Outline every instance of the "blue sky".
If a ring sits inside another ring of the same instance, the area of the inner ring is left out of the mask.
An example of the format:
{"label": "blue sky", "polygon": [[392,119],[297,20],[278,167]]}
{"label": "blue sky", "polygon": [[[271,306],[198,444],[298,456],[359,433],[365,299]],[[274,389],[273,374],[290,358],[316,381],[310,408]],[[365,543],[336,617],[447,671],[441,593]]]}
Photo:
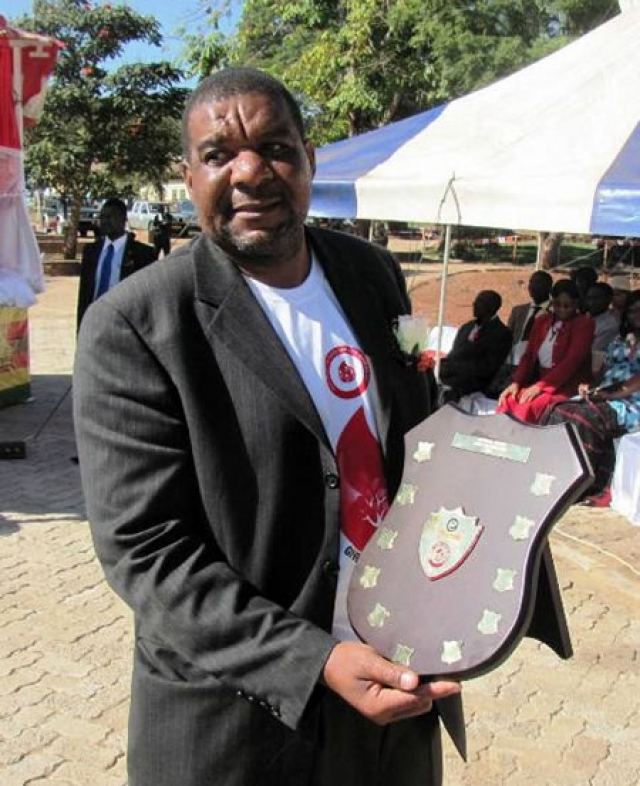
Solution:
{"label": "blue sky", "polygon": [[[141,44],[128,44],[125,48],[123,57],[118,62],[149,62],[161,60],[173,60],[181,53],[182,41],[176,34],[176,28],[184,27],[191,32],[196,32],[204,17],[201,10],[202,4],[195,0],[127,0],[123,3],[118,0],[111,0],[112,5],[127,4],[142,14],[155,16],[161,24],[163,39],[163,44],[160,48]],[[13,18],[26,14],[31,14],[33,6],[32,0],[3,0],[0,12],[9,18]],[[233,3],[236,9],[241,8],[241,0]],[[234,19],[230,19],[230,26],[234,23]],[[238,11],[234,15],[237,20]],[[215,7],[215,1],[210,6]]]}

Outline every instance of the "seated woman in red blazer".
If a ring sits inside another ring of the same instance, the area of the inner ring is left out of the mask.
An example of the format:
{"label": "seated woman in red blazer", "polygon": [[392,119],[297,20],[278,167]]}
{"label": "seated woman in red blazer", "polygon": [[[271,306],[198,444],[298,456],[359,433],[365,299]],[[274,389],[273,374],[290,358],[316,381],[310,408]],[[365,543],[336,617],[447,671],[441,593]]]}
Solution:
{"label": "seated woman in red blazer", "polygon": [[500,394],[497,412],[507,412],[526,422],[537,423],[547,408],[555,403],[569,398],[577,394],[579,384],[591,379],[591,355],[594,330],[594,323],[591,316],[579,314],[579,294],[574,282],[563,278],[552,287],[552,313],[544,314],[535,321],[526,350],[514,373],[513,382]]}

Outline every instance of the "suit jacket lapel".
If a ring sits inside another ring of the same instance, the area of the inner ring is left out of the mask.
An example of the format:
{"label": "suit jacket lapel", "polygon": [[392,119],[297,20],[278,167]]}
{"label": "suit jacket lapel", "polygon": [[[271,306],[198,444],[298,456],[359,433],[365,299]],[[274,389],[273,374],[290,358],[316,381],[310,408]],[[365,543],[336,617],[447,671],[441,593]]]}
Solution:
{"label": "suit jacket lapel", "polygon": [[201,303],[204,328],[211,342],[222,341],[258,377],[273,390],[279,400],[320,439],[329,445],[324,427],[311,398],[285,348],[234,263],[203,234],[196,241],[193,249],[196,280],[196,297]]}

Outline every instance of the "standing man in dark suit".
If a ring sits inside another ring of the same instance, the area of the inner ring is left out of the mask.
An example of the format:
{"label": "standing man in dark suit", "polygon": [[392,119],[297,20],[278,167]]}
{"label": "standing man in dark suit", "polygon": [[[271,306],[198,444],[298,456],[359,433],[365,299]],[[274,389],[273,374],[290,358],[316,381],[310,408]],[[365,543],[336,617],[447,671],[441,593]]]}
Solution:
{"label": "standing man in dark suit", "polygon": [[127,216],[127,207],[121,199],[109,198],[103,204],[99,216],[100,240],[85,246],[83,252],[80,273],[77,313],[77,326],[79,327],[86,310],[91,303],[126,277],[139,270],[157,259],[157,251],[150,246],[137,241],[125,231]]}
{"label": "standing man in dark suit", "polygon": [[502,298],[498,292],[491,290],[485,290],[478,293],[473,304],[474,319],[461,326],[457,333],[451,350],[441,362],[440,369],[440,382],[445,387],[441,398],[444,401],[456,401],[463,396],[477,392],[486,393],[489,384],[508,354],[512,340],[512,333],[499,318],[498,312],[502,304]]}
{"label": "standing man in dark suit", "polygon": [[402,475],[405,432],[428,414],[424,376],[403,362],[391,326],[410,306],[400,268],[385,250],[341,233],[305,227],[315,157],[294,98],[278,81],[254,69],[232,68],[205,79],[188,100],[183,122],[185,180],[199,212],[203,234],[103,297],[86,315],[79,338],[74,403],[83,484],[96,550],[110,583],[134,610],[136,629],[128,756],[129,786],[371,786],[433,786],[441,783],[440,719],[463,748],[464,731],[458,685],[448,682],[421,683],[414,671],[384,659],[354,637],[346,616],[346,584],[355,559],[395,495]]}

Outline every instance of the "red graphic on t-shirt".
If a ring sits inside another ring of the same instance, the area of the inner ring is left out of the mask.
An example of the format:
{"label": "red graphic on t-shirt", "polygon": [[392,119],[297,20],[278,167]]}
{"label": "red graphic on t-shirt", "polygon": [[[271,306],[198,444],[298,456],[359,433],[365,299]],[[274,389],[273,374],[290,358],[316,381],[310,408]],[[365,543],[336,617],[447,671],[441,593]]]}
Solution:
{"label": "red graphic on t-shirt", "polygon": [[362,550],[387,512],[389,507],[379,444],[368,425],[362,406],[347,424],[338,441],[336,454],[341,480],[341,521],[344,534],[358,550]]}
{"label": "red graphic on t-shirt", "polygon": [[350,383],[354,381],[356,376],[354,369],[347,364],[344,360],[339,366],[339,376],[341,381],[345,383]]}
{"label": "red graphic on t-shirt", "polygon": [[367,389],[370,381],[371,371],[368,359],[359,348],[345,345],[335,347],[328,352],[325,359],[325,370],[327,383],[333,394],[343,399],[351,399],[362,395]]}

